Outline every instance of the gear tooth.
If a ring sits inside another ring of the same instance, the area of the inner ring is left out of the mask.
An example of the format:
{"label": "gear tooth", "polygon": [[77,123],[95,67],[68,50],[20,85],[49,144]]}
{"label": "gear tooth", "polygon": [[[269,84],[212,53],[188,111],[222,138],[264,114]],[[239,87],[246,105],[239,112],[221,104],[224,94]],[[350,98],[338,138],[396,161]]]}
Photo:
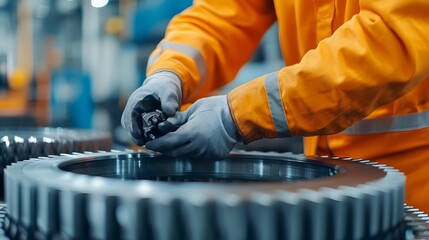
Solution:
{"label": "gear tooth", "polygon": [[121,228],[121,232],[125,233],[124,234],[121,239],[128,240],[137,240],[138,234],[138,233],[136,226],[137,222],[138,224],[137,215],[139,214],[137,201],[139,200],[137,199],[123,199],[119,200],[118,206],[116,210],[116,217]]}
{"label": "gear tooth", "polygon": [[6,198],[6,202],[8,206],[8,214],[10,219],[13,220],[17,220],[18,218],[17,214],[16,214],[18,206],[17,207],[18,201],[17,194],[15,194],[15,190],[19,189],[19,188],[16,177],[15,177],[11,175],[8,176],[8,180],[6,183],[6,190],[7,194]]}
{"label": "gear tooth", "polygon": [[[118,199],[112,196],[106,196],[102,194],[92,194],[87,198],[89,199],[88,206],[88,210],[87,214],[90,226],[90,239],[102,239],[111,240],[118,239],[120,235],[118,222],[116,218],[116,211]],[[100,221],[101,218],[104,221]]]}
{"label": "gear tooth", "polygon": [[[247,236],[248,228],[248,224],[242,220],[247,218],[246,211],[246,207],[244,203],[242,198],[238,195],[234,194],[226,194],[219,200],[215,206],[216,211],[216,224],[219,228],[218,239],[231,240],[245,240],[250,238],[250,236]],[[236,224],[240,222],[243,224]]]}
{"label": "gear tooth", "polygon": [[29,148],[30,156],[31,158],[37,157],[42,155],[41,152],[41,147],[39,147],[40,143],[38,141],[36,137],[32,136],[31,135],[28,139]]}
{"label": "gear tooth", "polygon": [[346,203],[343,195],[339,189],[325,188],[325,187],[320,189],[320,190],[325,198],[327,203],[327,209],[328,209],[327,213],[328,217],[326,222],[327,224],[327,233],[331,240],[338,240],[347,239],[346,234],[346,225],[344,219],[348,219],[346,208]]}
{"label": "gear tooth", "polygon": [[29,181],[24,175],[22,178],[24,180],[22,184],[20,197],[21,196],[20,203],[21,201],[21,214],[20,221],[23,226],[26,230],[27,234],[32,234],[35,230],[37,226],[37,204],[36,206],[37,200],[37,189],[33,182]]}
{"label": "gear tooth", "polygon": [[365,163],[370,163],[370,160],[361,160],[360,163],[367,164]]}
{"label": "gear tooth", "polygon": [[380,164],[377,162],[373,162],[371,161],[366,164],[369,165],[374,166]]}
{"label": "gear tooth", "polygon": [[11,166],[10,166],[6,169],[4,173],[6,177],[6,183],[5,181],[7,195],[6,196],[6,201],[8,205],[9,215],[9,216],[13,221],[18,222],[19,220],[19,211],[20,205],[19,207],[20,199],[20,192],[19,194],[22,179],[20,178],[22,174],[22,166],[25,164],[15,164]]}
{"label": "gear tooth", "polygon": [[300,189],[298,192],[302,200],[302,204],[304,217],[304,226],[310,226],[305,229],[312,229],[312,231],[305,231],[304,236],[305,234],[305,239],[311,239],[318,240],[327,239],[327,225],[326,221],[327,217],[327,212],[326,202],[317,191],[305,189]]}
{"label": "gear tooth", "polygon": [[122,239],[127,240],[146,240],[153,239],[151,234],[151,230],[149,214],[149,199],[145,198],[135,198],[127,197],[121,199],[118,206],[116,213],[118,221],[121,227],[121,231],[123,234]]}
{"label": "gear tooth", "polygon": [[8,151],[8,147],[9,143],[3,139],[5,138],[3,137],[1,137],[0,140],[0,162],[1,166],[7,166],[8,164],[8,158],[9,160]]}
{"label": "gear tooth", "polygon": [[366,238],[374,238],[379,232],[381,220],[380,212],[382,207],[379,200],[380,198],[380,192],[370,184],[359,185],[360,191],[364,194],[365,204],[365,228],[364,232]]}
{"label": "gear tooth", "polygon": [[55,139],[54,139],[50,137],[42,137],[42,142],[41,140],[42,146],[42,155],[46,156],[49,155],[55,154],[55,150],[56,146]]}
{"label": "gear tooth", "polygon": [[75,194],[71,191],[61,191],[59,196],[60,206],[60,211],[61,233],[69,238],[71,238],[75,237],[74,234],[74,227],[75,216],[74,212],[78,211],[78,209],[75,209],[74,201],[73,197],[74,199]]}
{"label": "gear tooth", "polygon": [[401,173],[390,171],[392,172],[387,172],[386,177],[374,183],[374,185],[378,188],[382,195],[381,198],[383,202],[382,211],[383,219],[381,227],[383,231],[387,231],[389,227],[395,225],[399,221],[401,215],[396,208],[403,205],[402,198],[397,195],[402,193],[401,186],[403,183],[401,179]]}
{"label": "gear tooth", "polygon": [[407,209],[406,212],[411,212],[412,213],[420,210],[417,208],[409,208],[411,209]]}
{"label": "gear tooth", "polygon": [[251,234],[257,238],[255,239],[262,240],[267,240],[278,239],[278,230],[277,228],[278,224],[276,214],[276,209],[274,205],[274,202],[270,195],[265,193],[256,192],[251,195],[250,199],[250,203],[248,205],[250,217],[250,228],[253,233]]}
{"label": "gear tooth", "polygon": [[[180,201],[169,196],[164,195],[151,200],[150,205],[150,219],[152,220],[153,228],[153,235],[154,239],[159,240],[163,240],[182,239],[182,235],[183,233],[179,230],[183,229],[181,225],[186,219],[179,219],[179,213]],[[165,231],[165,229],[169,229],[169,231]]]}
{"label": "gear tooth", "polygon": [[213,214],[213,202],[211,201],[205,196],[201,194],[196,194],[189,198],[185,198],[182,200],[181,213],[182,218],[187,219],[187,220],[183,222],[185,231],[184,239],[195,240],[204,239],[211,240],[215,240],[215,234]]}
{"label": "gear tooth", "polygon": [[344,186],[340,186],[338,190],[342,191],[345,197],[345,201],[347,202],[347,211],[349,214],[351,219],[348,221],[348,225],[346,227],[348,235],[348,239],[363,239],[364,235],[365,208],[364,201],[361,200],[363,197],[361,192],[357,188],[353,187]]}
{"label": "gear tooth", "polygon": [[59,196],[60,206],[60,230],[62,239],[88,239],[88,229],[87,204],[87,198],[86,194],[73,192],[73,191],[68,190],[66,191],[61,191]]}
{"label": "gear tooth", "polygon": [[[88,198],[88,208],[87,210],[89,226],[91,230],[90,233],[90,239],[107,239],[107,225],[106,221],[108,213],[107,212],[108,205],[104,195],[96,194],[91,194]],[[101,222],[100,219],[104,219]]]}
{"label": "gear tooth", "polygon": [[392,180],[388,182],[393,183],[389,186],[392,188],[393,194],[393,198],[394,202],[393,207],[394,216],[393,220],[393,224],[397,224],[402,221],[403,217],[404,217],[402,207],[404,205],[405,199],[404,200],[405,192],[405,175],[401,172],[392,170],[387,172],[387,176],[391,176]]}
{"label": "gear tooth", "polygon": [[280,217],[279,218],[280,223],[279,226],[280,231],[279,234],[281,238],[279,239],[304,239],[305,235],[304,233],[305,229],[309,229],[308,226],[304,226],[304,208],[302,204],[302,200],[299,194],[282,191],[275,193],[275,200],[278,206],[279,212]]}
{"label": "gear tooth", "polygon": [[24,162],[16,162],[18,163],[13,163],[7,166],[6,165],[6,169],[10,169],[19,168],[23,165]]}
{"label": "gear tooth", "polygon": [[386,164],[377,164],[373,165],[373,166],[378,168],[384,170],[386,166]]}
{"label": "gear tooth", "polygon": [[73,156],[71,154],[67,153],[61,153],[60,156],[64,156],[66,157]]}
{"label": "gear tooth", "polygon": [[114,153],[118,153],[123,152],[121,150],[113,149],[111,149],[110,152]]}
{"label": "gear tooth", "polygon": [[45,237],[50,238],[54,237],[55,235],[59,233],[59,195],[58,191],[49,187],[43,186],[39,186],[37,190],[37,227],[40,231]]}

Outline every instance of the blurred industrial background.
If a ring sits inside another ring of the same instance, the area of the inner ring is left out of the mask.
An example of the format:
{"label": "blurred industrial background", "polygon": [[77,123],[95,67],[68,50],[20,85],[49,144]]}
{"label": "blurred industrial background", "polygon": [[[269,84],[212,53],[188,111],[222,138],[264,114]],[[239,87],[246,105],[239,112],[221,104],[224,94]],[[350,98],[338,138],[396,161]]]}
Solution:
{"label": "blurred industrial background", "polygon": [[[405,205],[405,174],[381,162],[350,157],[324,156],[304,156],[302,146],[302,138],[264,139],[245,145],[239,143],[225,159],[209,159],[175,158],[143,149],[136,151],[121,151],[127,148],[138,149],[120,123],[122,113],[130,94],[144,82],[147,62],[150,54],[162,38],[170,20],[192,4],[193,0],[0,0],[0,239],[18,240],[127,239],[188,239],[192,240],[237,239],[269,240],[284,239],[328,240],[335,239],[406,240],[429,239],[429,215],[415,206]],[[253,55],[231,83],[212,94],[225,94],[235,87],[264,74],[278,70],[287,64],[282,60],[276,23],[267,32]]]}
{"label": "blurred industrial background", "polygon": [[[111,132],[115,143],[125,145],[129,144],[129,137],[120,125],[120,118],[128,96],[145,80],[145,72],[148,56],[162,38],[167,24],[172,17],[192,4],[192,0],[0,0],[0,77],[0,126],[42,126],[101,130]],[[276,25],[266,33],[260,46],[249,63],[242,69],[235,80],[220,91],[225,93],[235,86],[268,72],[276,70],[283,66],[279,49]],[[294,152],[301,151],[301,141],[297,140],[292,148]]]}

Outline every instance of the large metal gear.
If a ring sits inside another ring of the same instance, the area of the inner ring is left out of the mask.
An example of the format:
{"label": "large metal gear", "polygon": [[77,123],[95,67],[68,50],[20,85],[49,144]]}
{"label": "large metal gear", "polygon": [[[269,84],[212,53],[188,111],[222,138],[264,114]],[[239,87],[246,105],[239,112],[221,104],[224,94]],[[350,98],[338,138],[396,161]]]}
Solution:
{"label": "large metal gear", "polygon": [[122,239],[126,240],[145,239],[161,240],[176,239],[220,239],[231,240],[250,239],[255,240],[302,239],[403,239],[403,232],[396,230],[403,226],[404,212],[404,175],[391,167],[360,159],[319,157],[307,158],[301,155],[268,153],[233,153],[226,160],[212,161],[201,161],[182,158],[170,158],[147,151],[131,152],[105,152],[52,156],[15,163],[5,170],[8,212],[5,228],[10,239]]}
{"label": "large metal gear", "polygon": [[68,153],[88,151],[110,150],[112,146],[112,139],[109,133],[92,130],[79,130],[59,128],[0,128],[0,198],[3,198],[3,169],[12,163],[32,158],[53,155],[57,155],[63,153]]}
{"label": "large metal gear", "polygon": [[89,151],[110,150],[112,146],[112,140],[109,133],[92,130],[82,130],[58,128],[0,128],[0,161],[2,165],[9,165],[10,163],[28,159],[32,157],[38,157],[52,155],[57,155],[61,153],[67,153]]}

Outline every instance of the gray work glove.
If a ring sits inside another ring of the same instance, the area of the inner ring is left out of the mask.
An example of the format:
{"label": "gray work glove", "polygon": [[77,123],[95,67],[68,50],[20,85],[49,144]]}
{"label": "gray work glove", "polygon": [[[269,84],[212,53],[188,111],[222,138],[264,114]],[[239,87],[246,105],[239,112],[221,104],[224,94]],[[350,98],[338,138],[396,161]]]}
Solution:
{"label": "gray work glove", "polygon": [[148,139],[145,139],[143,132],[143,124],[141,114],[154,111],[159,108],[167,117],[172,117],[179,109],[182,97],[181,84],[180,78],[174,73],[166,71],[162,71],[149,76],[144,82],[142,86],[134,91],[129,98],[122,115],[121,122],[122,126],[128,131],[129,131],[135,143],[140,146],[144,145]]}
{"label": "gray work glove", "polygon": [[163,136],[146,143],[146,147],[152,150],[160,152],[164,154],[177,157],[182,156],[186,156],[191,158],[206,159],[222,159],[226,157],[232,149],[234,145],[239,139],[239,135],[229,109],[226,94],[220,96],[210,97],[201,99],[194,103],[190,108],[183,112],[177,112],[173,118],[168,118],[165,122],[158,125],[159,129],[166,128],[171,129],[171,125],[176,126],[180,126],[176,131],[170,132]]}

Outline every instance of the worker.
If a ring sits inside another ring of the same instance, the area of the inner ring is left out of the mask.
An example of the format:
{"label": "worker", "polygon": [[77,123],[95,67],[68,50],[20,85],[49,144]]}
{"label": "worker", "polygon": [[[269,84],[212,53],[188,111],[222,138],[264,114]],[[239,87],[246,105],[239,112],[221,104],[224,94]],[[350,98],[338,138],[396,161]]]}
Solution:
{"label": "worker", "polygon": [[[147,68],[147,79],[130,97],[123,113],[122,124],[131,134],[137,143],[155,151],[174,156],[189,156],[201,158],[221,158],[226,156],[238,141],[248,143],[261,138],[275,138],[295,136],[304,136],[304,154],[331,155],[370,159],[399,169],[407,174],[406,203],[429,213],[429,0],[363,0],[357,1],[335,0],[314,1],[306,0],[233,0],[225,1],[195,0],[193,5],[172,19],[162,40],[151,55]],[[277,21],[281,50],[286,66],[275,72],[265,74],[234,89],[226,95],[206,97],[208,93],[230,82],[256,49],[265,31]],[[147,96],[153,96],[161,102],[162,111],[169,117],[167,121],[159,125],[159,129],[169,133],[153,140],[143,138],[140,114],[151,110],[140,101]],[[185,111],[179,111],[182,104],[195,102]]]}

